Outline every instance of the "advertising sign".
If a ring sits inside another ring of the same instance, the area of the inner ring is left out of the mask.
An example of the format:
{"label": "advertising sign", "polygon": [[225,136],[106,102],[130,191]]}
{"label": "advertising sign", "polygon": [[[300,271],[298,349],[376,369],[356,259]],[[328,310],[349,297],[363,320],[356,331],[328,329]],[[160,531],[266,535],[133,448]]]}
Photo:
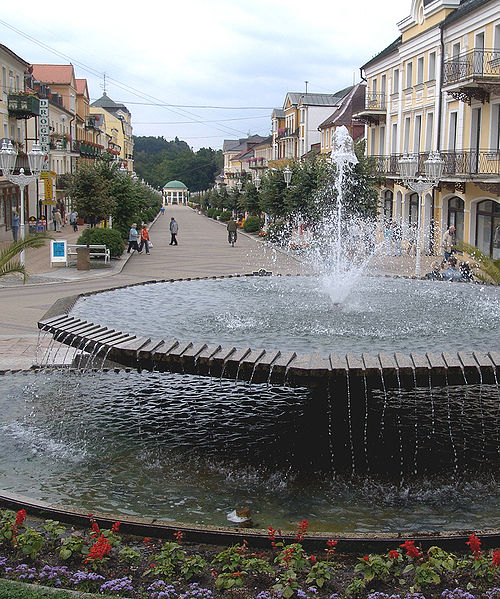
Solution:
{"label": "advertising sign", "polygon": [[51,265],[54,263],[67,263],[67,240],[51,240],[50,249],[50,261]]}
{"label": "advertising sign", "polygon": [[40,99],[40,115],[39,117],[40,143],[42,151],[45,155],[44,162],[42,166],[42,170],[49,170],[50,135],[49,114],[49,99]]}

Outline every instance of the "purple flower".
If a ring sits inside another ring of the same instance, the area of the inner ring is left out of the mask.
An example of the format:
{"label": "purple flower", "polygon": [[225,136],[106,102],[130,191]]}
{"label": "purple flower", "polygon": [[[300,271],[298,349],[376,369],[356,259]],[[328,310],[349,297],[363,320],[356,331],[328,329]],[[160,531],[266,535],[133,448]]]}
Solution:
{"label": "purple flower", "polygon": [[103,594],[104,593],[111,593],[116,592],[129,591],[133,592],[134,590],[131,579],[127,577],[122,577],[124,578],[110,580],[101,585],[99,592]]}
{"label": "purple flower", "polygon": [[176,599],[178,595],[177,594],[173,585],[168,584],[164,581],[160,579],[160,580],[155,581],[146,589],[150,594],[150,599]]}
{"label": "purple flower", "polygon": [[454,590],[445,589],[441,594],[442,599],[475,599],[475,596],[470,593],[459,588],[452,589]]}
{"label": "purple flower", "polygon": [[201,587],[200,587],[199,583],[192,583],[187,591],[179,596],[179,599],[212,599],[213,595],[211,590]]}

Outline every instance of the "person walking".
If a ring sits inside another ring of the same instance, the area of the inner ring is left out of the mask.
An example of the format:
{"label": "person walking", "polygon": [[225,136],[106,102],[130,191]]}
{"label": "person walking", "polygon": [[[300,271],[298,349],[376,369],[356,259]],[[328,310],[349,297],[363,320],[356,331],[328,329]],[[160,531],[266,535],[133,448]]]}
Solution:
{"label": "person walking", "polygon": [[54,213],[55,231],[57,232],[61,232],[61,229],[63,222],[62,218],[61,213],[57,208]]}
{"label": "person walking", "polygon": [[17,212],[18,211],[15,211],[12,216],[12,224],[11,224],[13,240],[15,242],[17,242],[18,238],[19,228],[20,218]]}
{"label": "person walking", "polygon": [[170,245],[178,245],[178,243],[176,237],[179,229],[178,224],[174,217],[171,217],[170,225],[171,239],[169,246]]}
{"label": "person walking", "polygon": [[142,225],[140,237],[140,243],[138,251],[138,253],[141,253],[144,246],[146,250],[146,254],[148,255],[150,254],[149,247],[150,239],[148,230],[146,226],[147,225]]}
{"label": "person walking", "polygon": [[137,227],[137,223],[132,223],[132,225],[129,231],[129,242],[128,246],[127,253],[131,253],[131,250],[139,251],[138,243],[139,235],[136,228]]}
{"label": "person walking", "polygon": [[70,215],[70,224],[72,225],[74,233],[78,231],[78,222],[77,224],[78,213],[74,210],[73,210]]}
{"label": "person walking", "polygon": [[442,244],[443,251],[444,253],[444,257],[442,261],[442,266],[446,263],[453,254],[455,250],[455,245],[456,241],[455,236],[456,228],[452,224],[445,233],[443,237]]}
{"label": "person walking", "polygon": [[165,207],[166,206],[162,205],[161,210],[161,215],[163,216],[165,213]]}

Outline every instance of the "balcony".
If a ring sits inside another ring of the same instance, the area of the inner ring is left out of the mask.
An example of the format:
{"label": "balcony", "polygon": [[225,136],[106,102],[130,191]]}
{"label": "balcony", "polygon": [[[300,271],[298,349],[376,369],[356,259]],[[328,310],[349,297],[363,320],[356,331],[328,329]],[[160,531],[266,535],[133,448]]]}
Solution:
{"label": "balcony", "polygon": [[443,74],[443,90],[456,99],[471,104],[472,100],[478,100],[482,102],[489,101],[490,93],[500,93],[500,50],[482,50],[473,50],[444,61]]}
{"label": "balcony", "polygon": [[[440,152],[441,158],[445,161],[444,170],[442,179],[452,181],[497,181],[500,174],[500,150],[470,150]],[[373,163],[375,172],[379,175],[396,179],[400,178],[398,161],[402,158],[402,154],[370,156]],[[418,158],[419,162],[418,173],[424,174],[424,161],[428,159],[430,153],[419,153]]]}
{"label": "balcony", "polygon": [[294,129],[290,128],[280,128],[278,131],[278,139],[283,139],[287,138],[298,137],[299,133],[299,128]]}
{"label": "balcony", "polygon": [[385,93],[366,92],[365,101],[365,106],[364,110],[358,112],[353,115],[357,119],[369,125],[378,125],[381,121],[385,123],[387,104],[386,100],[387,96]]}
{"label": "balcony", "polygon": [[9,116],[19,119],[27,119],[39,115],[39,98],[31,94],[20,93],[16,94],[8,94],[8,108]]}
{"label": "balcony", "polygon": [[250,169],[267,169],[268,167],[268,160],[263,157],[255,157],[257,158],[252,158],[248,159],[248,165]]}

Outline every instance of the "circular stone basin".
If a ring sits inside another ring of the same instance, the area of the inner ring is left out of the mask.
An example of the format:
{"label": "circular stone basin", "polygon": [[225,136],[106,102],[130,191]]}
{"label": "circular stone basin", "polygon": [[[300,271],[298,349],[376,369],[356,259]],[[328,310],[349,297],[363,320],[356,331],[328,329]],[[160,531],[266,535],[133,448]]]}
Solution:
{"label": "circular stone basin", "polygon": [[[7,374],[2,377],[0,437],[0,488],[46,501],[93,511],[103,511],[209,525],[228,525],[227,514],[240,506],[250,506],[255,527],[266,529],[269,525],[292,531],[300,520],[308,518],[312,530],[368,533],[500,528],[498,469],[484,469],[484,457],[498,446],[498,387],[481,386],[481,414],[474,419],[469,395],[452,390],[440,402],[437,389],[430,400],[412,394],[407,401],[396,395],[395,407],[388,395],[382,418],[379,411],[377,417],[394,447],[395,461],[407,470],[403,477],[334,474],[328,460],[332,442],[328,426],[316,427],[310,422],[331,422],[335,417],[334,405],[318,414],[310,390],[273,387],[165,373],[58,370],[35,373]],[[454,451],[446,474],[414,475],[416,443],[421,452],[429,446],[446,449],[450,444],[450,413],[464,411],[463,418],[453,424]],[[402,421],[395,433],[388,430],[392,409]],[[462,461],[475,449],[473,468],[462,468]],[[411,416],[418,407],[418,425],[408,417],[403,425],[403,411]]]}
{"label": "circular stone basin", "polygon": [[72,311],[72,315],[122,331],[155,338],[211,343],[247,348],[327,354],[368,353],[417,353],[451,351],[495,350],[500,347],[500,292],[496,287],[436,281],[364,277],[358,280],[344,304],[333,305],[319,278],[311,277],[243,277],[210,280],[149,284],[119,289],[82,298]]}

